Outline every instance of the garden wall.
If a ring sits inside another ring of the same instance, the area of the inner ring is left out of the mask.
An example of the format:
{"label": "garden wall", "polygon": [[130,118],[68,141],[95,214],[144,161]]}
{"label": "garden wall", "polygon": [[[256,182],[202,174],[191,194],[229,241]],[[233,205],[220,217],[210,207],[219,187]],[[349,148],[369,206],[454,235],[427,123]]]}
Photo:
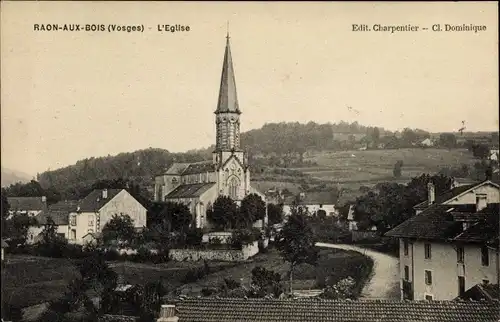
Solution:
{"label": "garden wall", "polygon": [[257,254],[259,250],[257,241],[256,241],[248,245],[242,247],[242,250],[226,249],[228,250],[207,250],[185,249],[171,249],[169,253],[169,257],[173,260],[180,261],[196,261],[203,260],[226,261],[243,261],[248,259],[248,258]]}
{"label": "garden wall", "polygon": [[232,232],[211,232],[203,235],[202,240],[203,243],[209,243],[210,239],[215,237],[220,239],[222,244],[227,244],[232,236]]}

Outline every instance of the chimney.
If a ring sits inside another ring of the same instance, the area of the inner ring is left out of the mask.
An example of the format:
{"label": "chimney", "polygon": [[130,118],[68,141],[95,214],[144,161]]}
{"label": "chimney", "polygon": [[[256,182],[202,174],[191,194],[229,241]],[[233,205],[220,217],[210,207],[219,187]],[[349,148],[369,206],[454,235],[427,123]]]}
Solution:
{"label": "chimney", "polygon": [[477,195],[476,196],[476,212],[478,212],[482,210],[488,206],[487,197],[487,195],[485,194],[479,194]]}
{"label": "chimney", "polygon": [[157,322],[176,322],[180,319],[175,315],[175,305],[163,304],[162,306],[161,304],[160,316]]}
{"label": "chimney", "polygon": [[305,193],[304,192],[300,192],[299,196],[300,200],[303,200],[305,197]]}
{"label": "chimney", "polygon": [[107,199],[108,195],[108,193],[107,189],[103,189],[102,192],[102,197],[103,199]]}
{"label": "chimney", "polygon": [[431,182],[429,182],[427,186],[428,190],[428,204],[430,205],[434,204],[435,200],[435,187],[433,183]]}
{"label": "chimney", "polygon": [[41,199],[43,203],[46,203],[46,196],[42,196]]}

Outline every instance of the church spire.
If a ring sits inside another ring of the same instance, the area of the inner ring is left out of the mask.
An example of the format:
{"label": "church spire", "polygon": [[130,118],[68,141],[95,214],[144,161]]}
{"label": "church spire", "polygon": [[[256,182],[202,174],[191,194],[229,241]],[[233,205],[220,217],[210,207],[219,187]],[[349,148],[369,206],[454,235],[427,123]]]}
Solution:
{"label": "church spire", "polygon": [[226,44],[221,78],[218,102],[217,109],[215,112],[216,114],[221,113],[236,113],[241,114],[239,107],[237,98],[235,78],[230,47],[229,27],[228,27],[226,39]]}

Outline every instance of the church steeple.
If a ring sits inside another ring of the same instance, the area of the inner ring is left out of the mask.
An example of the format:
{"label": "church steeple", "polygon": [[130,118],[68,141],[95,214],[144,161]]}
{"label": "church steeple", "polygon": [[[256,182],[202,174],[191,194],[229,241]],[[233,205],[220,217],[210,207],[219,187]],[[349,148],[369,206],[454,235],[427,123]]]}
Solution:
{"label": "church steeple", "polygon": [[226,37],[226,44],[222,69],[218,102],[216,112],[216,151],[240,151],[240,112],[237,96],[235,79],[231,53],[229,31]]}
{"label": "church steeple", "polygon": [[214,113],[220,113],[229,112],[241,114],[238,103],[237,96],[235,79],[230,46],[230,41],[229,32],[227,32],[226,43],[220,86],[218,102],[217,109]]}

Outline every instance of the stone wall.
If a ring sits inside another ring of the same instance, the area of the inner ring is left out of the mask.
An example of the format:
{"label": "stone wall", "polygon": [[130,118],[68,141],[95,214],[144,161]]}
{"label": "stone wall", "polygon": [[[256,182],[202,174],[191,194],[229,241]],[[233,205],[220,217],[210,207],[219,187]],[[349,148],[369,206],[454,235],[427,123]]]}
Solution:
{"label": "stone wall", "polygon": [[376,240],[380,239],[380,233],[377,231],[360,231],[354,230],[350,233],[352,233],[352,240],[353,242],[363,240]]}
{"label": "stone wall", "polygon": [[253,242],[253,243],[243,247],[242,250],[234,250],[230,249],[226,250],[207,250],[185,249],[171,249],[169,253],[169,257],[173,260],[180,261],[196,261],[203,260],[226,261],[243,261],[248,259],[248,258],[257,254],[259,250],[257,241]]}

